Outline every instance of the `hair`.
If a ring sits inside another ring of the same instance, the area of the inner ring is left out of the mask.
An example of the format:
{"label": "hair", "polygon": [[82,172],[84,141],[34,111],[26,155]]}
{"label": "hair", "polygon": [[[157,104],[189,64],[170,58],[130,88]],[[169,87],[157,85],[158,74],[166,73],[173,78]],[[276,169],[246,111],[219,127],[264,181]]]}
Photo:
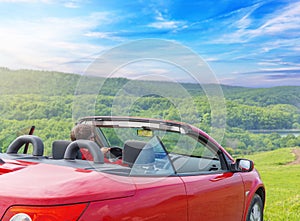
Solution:
{"label": "hair", "polygon": [[72,141],[82,139],[90,139],[94,134],[93,130],[93,126],[85,124],[79,124],[74,127],[73,128],[71,131],[70,137]]}

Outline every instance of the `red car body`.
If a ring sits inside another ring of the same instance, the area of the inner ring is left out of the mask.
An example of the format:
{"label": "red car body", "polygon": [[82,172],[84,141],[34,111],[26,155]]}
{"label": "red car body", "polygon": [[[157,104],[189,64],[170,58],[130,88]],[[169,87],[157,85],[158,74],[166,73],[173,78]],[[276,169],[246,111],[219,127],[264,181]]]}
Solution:
{"label": "red car body", "polygon": [[[125,128],[129,126],[147,131],[156,130],[180,133],[196,137],[198,141],[208,146],[213,146],[212,152],[216,152],[220,159],[213,159],[209,161],[204,156],[190,159],[188,154],[179,155],[166,151],[168,156],[162,155],[164,147],[155,155],[155,163],[159,162],[155,169],[151,166],[150,174],[148,174],[150,166],[146,166],[139,172],[132,173],[133,168],[119,162],[121,157],[117,159],[98,163],[67,157],[65,152],[63,160],[44,156],[41,150],[34,149],[32,155],[18,153],[21,145],[28,142],[42,146],[39,138],[31,135],[23,136],[9,147],[7,153],[0,154],[1,161],[0,166],[0,216],[2,221],[19,221],[26,220],[45,221],[64,220],[93,221],[126,220],[153,220],[157,221],[174,220],[189,221],[208,220],[212,221],[223,220],[229,221],[254,220],[262,220],[265,197],[265,189],[258,173],[253,167],[252,162],[247,160],[234,160],[221,146],[204,132],[188,124],[159,120],[123,117],[89,117],[79,120],[79,124],[91,124],[97,128]],[[196,160],[203,160],[209,166],[213,165],[213,170],[199,171],[181,169],[195,164]],[[186,159],[183,166],[178,169],[174,167],[176,159],[182,160]],[[217,165],[219,168],[215,169],[215,160]],[[79,147],[73,149],[83,148],[77,143]],[[248,163],[248,167],[241,164]],[[121,147],[123,154],[125,149]]]}

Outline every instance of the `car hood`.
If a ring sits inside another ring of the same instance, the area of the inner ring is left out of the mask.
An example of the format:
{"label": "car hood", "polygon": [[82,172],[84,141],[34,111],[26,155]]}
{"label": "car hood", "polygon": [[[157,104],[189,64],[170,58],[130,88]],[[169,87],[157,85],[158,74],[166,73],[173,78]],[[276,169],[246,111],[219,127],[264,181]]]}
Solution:
{"label": "car hood", "polygon": [[20,205],[53,205],[74,203],[96,201],[131,196],[135,194],[135,186],[130,177],[119,176],[93,171],[74,168],[70,167],[53,165],[40,163],[31,163],[19,161],[9,161],[0,165],[0,208],[6,207],[17,204]]}

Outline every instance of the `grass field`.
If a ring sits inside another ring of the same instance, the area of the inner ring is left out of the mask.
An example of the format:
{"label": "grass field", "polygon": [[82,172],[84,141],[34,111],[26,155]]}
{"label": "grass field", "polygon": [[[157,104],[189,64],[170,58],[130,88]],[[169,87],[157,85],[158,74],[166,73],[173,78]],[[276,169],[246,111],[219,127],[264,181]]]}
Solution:
{"label": "grass field", "polygon": [[267,194],[265,212],[264,221],[300,221],[300,165],[287,165],[288,162],[295,160],[295,156],[292,152],[292,148],[286,148],[269,152],[259,153],[253,155],[243,156],[254,161],[255,162],[255,166],[259,171],[262,178],[265,184]]}

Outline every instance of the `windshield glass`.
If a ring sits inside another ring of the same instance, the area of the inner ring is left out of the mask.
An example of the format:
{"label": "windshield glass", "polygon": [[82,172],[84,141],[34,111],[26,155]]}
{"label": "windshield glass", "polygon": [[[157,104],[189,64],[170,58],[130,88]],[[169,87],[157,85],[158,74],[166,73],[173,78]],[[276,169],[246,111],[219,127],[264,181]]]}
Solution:
{"label": "windshield glass", "polygon": [[174,131],[168,130],[162,130],[157,127],[156,128],[130,127],[128,128],[124,127],[98,127],[102,135],[111,148],[119,147],[122,151],[122,165],[131,169],[126,172],[133,176],[145,176],[162,175],[167,176],[177,173],[203,173],[214,172],[222,170],[218,151],[207,144],[199,141],[197,136],[193,136],[184,132],[182,134],[180,129]]}
{"label": "windshield glass", "polygon": [[122,151],[122,161],[123,165],[127,165],[131,168],[130,175],[138,176],[141,175],[143,176],[148,175],[170,175],[175,173],[169,158],[168,153],[158,135],[162,135],[166,132],[162,131],[157,131],[159,130],[149,132],[149,130],[142,132],[140,128],[106,128],[104,127],[100,130],[102,135],[111,148],[119,147]]}
{"label": "windshield glass", "polygon": [[167,153],[163,145],[157,136],[154,136],[142,149],[142,150],[138,156],[134,163],[130,174],[133,175],[147,175],[147,174],[151,175],[155,174],[156,175],[169,175],[174,174],[174,170],[171,163]]}

